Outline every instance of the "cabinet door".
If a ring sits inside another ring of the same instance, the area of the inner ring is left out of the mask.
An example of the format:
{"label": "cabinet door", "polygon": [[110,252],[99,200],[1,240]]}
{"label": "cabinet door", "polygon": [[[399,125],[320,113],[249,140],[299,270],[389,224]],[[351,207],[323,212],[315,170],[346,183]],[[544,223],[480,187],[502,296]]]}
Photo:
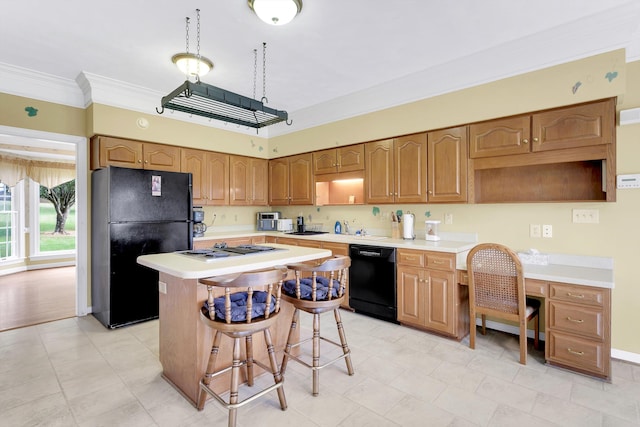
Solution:
{"label": "cabinet door", "polygon": [[422,269],[411,267],[397,266],[397,281],[398,321],[424,327],[425,319],[424,283],[422,277]]}
{"label": "cabinet door", "polygon": [[206,152],[201,150],[187,149],[181,149],[181,172],[190,173],[192,174],[192,196],[194,205],[203,205],[207,204],[207,197],[209,190],[209,185],[208,176],[206,170]]}
{"label": "cabinet door", "polygon": [[337,171],[337,158],[336,160],[337,153],[337,149],[331,149],[327,150],[318,151],[313,153],[313,172],[317,175],[321,174],[334,173]]}
{"label": "cabinet door", "polygon": [[394,203],[394,178],[393,169],[394,165],[393,156],[393,140],[383,140],[365,144],[365,203],[371,204],[382,203]]}
{"label": "cabinet door", "polygon": [[467,125],[428,133],[427,172],[428,202],[467,202],[467,146],[468,142],[467,133]]}
{"label": "cabinet door", "polygon": [[268,161],[265,159],[251,159],[250,164],[249,182],[251,198],[251,205],[258,206],[266,206],[268,203]]}
{"label": "cabinet door", "polygon": [[250,177],[250,160],[248,157],[236,156],[230,156],[229,160],[230,164],[229,195],[229,205],[251,205],[251,196],[250,192],[251,188],[249,183]]}
{"label": "cabinet door", "polygon": [[342,147],[337,149],[337,168],[338,172],[345,172],[363,170],[364,168],[364,144],[359,144],[357,145]]}
{"label": "cabinet door", "polygon": [[529,115],[525,115],[479,123],[469,125],[469,135],[470,140],[469,149],[469,158],[476,158],[528,153],[530,149],[531,120]]}
{"label": "cabinet door", "polygon": [[427,182],[426,178],[427,170],[427,137],[426,133],[421,133],[398,138],[394,140],[395,191],[395,203],[422,203],[427,201]]}
{"label": "cabinet door", "polygon": [[143,142],[100,136],[92,138],[92,169],[95,169],[110,166],[115,166],[139,169],[143,168]]}
{"label": "cabinet door", "polygon": [[426,294],[426,313],[425,317],[426,327],[432,330],[451,335],[455,333],[454,326],[455,326],[454,319],[455,306],[454,295],[454,286],[458,286],[455,282],[455,274],[446,272],[425,270],[427,276],[425,280]]}
{"label": "cabinet door", "polygon": [[143,168],[150,170],[157,170],[175,172],[180,172],[181,164],[181,151],[180,147],[157,144],[143,143]]}
{"label": "cabinet door", "polygon": [[615,124],[615,107],[613,99],[610,100],[540,113],[532,115],[532,151],[540,151],[597,145],[612,143],[614,138]]}
{"label": "cabinet door", "polygon": [[269,205],[289,205],[289,163],[287,158],[269,160]]}
{"label": "cabinet door", "polygon": [[290,205],[312,205],[314,200],[314,187],[312,171],[312,153],[289,157],[289,174],[290,178],[289,183]]}
{"label": "cabinet door", "polygon": [[207,205],[229,205],[229,155],[220,153],[207,152],[206,157],[206,170],[208,177],[209,190],[207,197]]}

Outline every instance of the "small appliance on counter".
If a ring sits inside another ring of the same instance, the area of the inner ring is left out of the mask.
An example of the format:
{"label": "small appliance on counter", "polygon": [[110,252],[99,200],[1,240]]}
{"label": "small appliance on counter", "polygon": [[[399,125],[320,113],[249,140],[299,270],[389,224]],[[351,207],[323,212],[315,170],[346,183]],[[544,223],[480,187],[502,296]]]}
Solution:
{"label": "small appliance on counter", "polygon": [[403,234],[403,239],[407,240],[411,240],[415,239],[415,218],[414,214],[408,212],[403,215],[402,214]]}
{"label": "small appliance on counter", "polygon": [[296,231],[299,233],[302,233],[306,231],[305,225],[304,222],[304,216],[299,216],[298,215],[296,225],[297,223],[297,227]]}
{"label": "small appliance on counter", "polygon": [[257,212],[257,225],[256,227],[258,231],[277,231],[278,221],[281,215],[280,212]]}
{"label": "small appliance on counter", "polygon": [[426,220],[425,223],[425,239],[428,241],[439,241],[440,239],[438,228],[441,221],[437,220]]}
{"label": "small appliance on counter", "polygon": [[202,206],[194,206],[192,211],[193,227],[193,237],[203,237],[205,232],[206,232],[207,228],[206,224],[204,222],[204,211],[202,210]]}
{"label": "small appliance on counter", "polygon": [[291,219],[278,219],[277,222],[277,231],[286,232],[292,232],[293,230],[293,220]]}

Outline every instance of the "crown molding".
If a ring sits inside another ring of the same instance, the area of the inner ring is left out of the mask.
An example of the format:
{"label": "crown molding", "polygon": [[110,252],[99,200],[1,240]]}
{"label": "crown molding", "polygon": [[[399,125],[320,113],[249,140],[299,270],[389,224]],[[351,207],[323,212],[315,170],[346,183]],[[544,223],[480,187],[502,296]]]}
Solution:
{"label": "crown molding", "polygon": [[84,108],[84,103],[81,90],[73,80],[63,78],[40,72],[4,63],[0,63],[0,92],[6,93],[12,95],[25,97],[80,108]]}

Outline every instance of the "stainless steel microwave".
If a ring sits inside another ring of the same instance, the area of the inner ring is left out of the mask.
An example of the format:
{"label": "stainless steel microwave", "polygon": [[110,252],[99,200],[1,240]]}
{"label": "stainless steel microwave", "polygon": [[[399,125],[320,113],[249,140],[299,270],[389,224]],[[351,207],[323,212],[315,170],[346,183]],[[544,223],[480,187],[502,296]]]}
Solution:
{"label": "stainless steel microwave", "polygon": [[257,231],[277,231],[278,220],[280,217],[280,212],[258,212],[257,215]]}

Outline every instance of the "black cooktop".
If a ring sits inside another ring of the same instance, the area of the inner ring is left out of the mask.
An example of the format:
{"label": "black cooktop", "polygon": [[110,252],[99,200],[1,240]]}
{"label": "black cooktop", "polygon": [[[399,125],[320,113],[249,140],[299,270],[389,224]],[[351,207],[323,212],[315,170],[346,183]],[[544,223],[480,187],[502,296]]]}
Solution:
{"label": "black cooktop", "polygon": [[225,244],[216,244],[213,248],[188,250],[179,252],[180,254],[190,256],[198,257],[207,261],[219,258],[224,258],[232,256],[246,255],[264,253],[272,251],[283,250],[281,249],[268,246],[256,245],[241,245],[233,247],[230,247]]}
{"label": "black cooktop", "polygon": [[284,234],[293,235],[311,235],[326,234],[329,232],[321,231],[298,231],[294,232],[289,232]]}

